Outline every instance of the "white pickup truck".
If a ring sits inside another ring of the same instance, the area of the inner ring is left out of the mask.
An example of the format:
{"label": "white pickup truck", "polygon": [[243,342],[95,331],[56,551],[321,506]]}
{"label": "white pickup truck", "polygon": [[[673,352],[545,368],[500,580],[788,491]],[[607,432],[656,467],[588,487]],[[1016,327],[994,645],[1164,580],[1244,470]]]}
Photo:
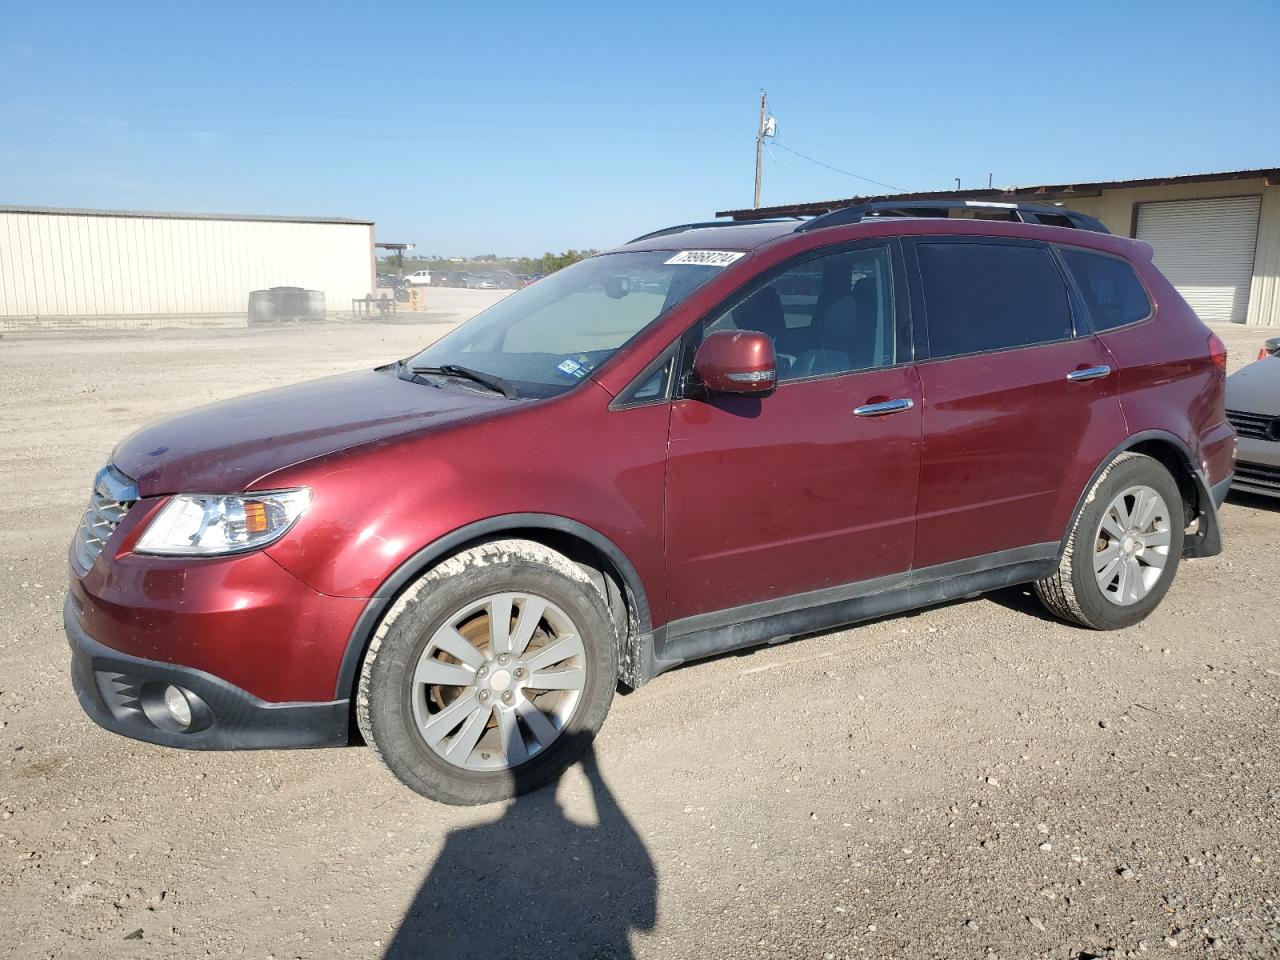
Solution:
{"label": "white pickup truck", "polygon": [[431,285],[431,275],[429,270],[423,269],[414,272],[404,277],[405,283],[409,285]]}

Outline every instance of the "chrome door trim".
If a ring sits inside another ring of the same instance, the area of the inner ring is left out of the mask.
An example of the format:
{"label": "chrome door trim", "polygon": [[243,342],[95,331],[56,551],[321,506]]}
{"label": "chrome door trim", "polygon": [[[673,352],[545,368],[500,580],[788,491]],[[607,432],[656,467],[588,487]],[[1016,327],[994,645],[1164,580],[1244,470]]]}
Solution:
{"label": "chrome door trim", "polygon": [[1109,375],[1112,371],[1111,367],[1107,365],[1101,365],[1084,369],[1072,371],[1066,375],[1066,380],[1070,382],[1082,382],[1104,378]]}
{"label": "chrome door trim", "polygon": [[861,417],[878,416],[907,411],[913,408],[915,402],[909,398],[901,398],[892,400],[863,405],[854,409],[853,414]]}

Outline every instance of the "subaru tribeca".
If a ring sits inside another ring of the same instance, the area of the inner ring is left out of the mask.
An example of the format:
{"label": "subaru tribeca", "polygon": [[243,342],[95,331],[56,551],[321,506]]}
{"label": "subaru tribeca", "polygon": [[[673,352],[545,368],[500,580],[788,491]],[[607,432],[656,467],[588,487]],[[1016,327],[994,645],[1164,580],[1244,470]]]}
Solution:
{"label": "subaru tribeca", "polygon": [[363,739],[405,785],[435,800],[461,804],[488,802],[546,783],[570,764],[602,723],[619,683],[634,689],[683,662],[1018,584],[1030,584],[1052,613],[1090,629],[1122,629],[1148,616],[1168,590],[1181,560],[1220,551],[1218,508],[1231,482],[1235,435],[1224,414],[1225,349],[1154,266],[1146,244],[1109,235],[1095,220],[1057,208],[895,205],[841,208],[805,221],[706,224],[666,229],[585,260],[511,295],[414,356],[386,365],[205,406],[141,429],[115,448],[72,543],[65,619],[80,704],[104,728],[149,742],[185,748],[320,747]]}

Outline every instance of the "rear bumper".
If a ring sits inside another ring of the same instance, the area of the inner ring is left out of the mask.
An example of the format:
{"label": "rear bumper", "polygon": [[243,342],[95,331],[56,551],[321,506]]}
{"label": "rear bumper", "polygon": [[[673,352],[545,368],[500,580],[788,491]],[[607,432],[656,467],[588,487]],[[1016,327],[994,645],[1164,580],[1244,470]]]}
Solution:
{"label": "rear bumper", "polygon": [[[68,596],[64,608],[64,625],[72,653],[71,671],[74,688],[83,710],[102,728],[134,739],[172,747],[192,749],[252,749],[339,746],[349,742],[349,700],[311,703],[269,703],[224,680],[198,669],[127,655],[97,642],[83,629],[73,596]],[[184,731],[164,707],[164,691],[170,684],[185,690],[193,719]]]}

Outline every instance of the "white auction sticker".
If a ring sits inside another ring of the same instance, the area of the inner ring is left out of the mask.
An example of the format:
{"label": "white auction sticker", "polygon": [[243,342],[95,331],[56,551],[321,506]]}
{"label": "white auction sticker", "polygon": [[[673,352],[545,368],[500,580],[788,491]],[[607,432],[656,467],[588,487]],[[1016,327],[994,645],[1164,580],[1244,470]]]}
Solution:
{"label": "white auction sticker", "polygon": [[744,256],[745,252],[704,250],[687,250],[680,253],[667,260],[664,264],[686,264],[719,267],[727,266]]}

